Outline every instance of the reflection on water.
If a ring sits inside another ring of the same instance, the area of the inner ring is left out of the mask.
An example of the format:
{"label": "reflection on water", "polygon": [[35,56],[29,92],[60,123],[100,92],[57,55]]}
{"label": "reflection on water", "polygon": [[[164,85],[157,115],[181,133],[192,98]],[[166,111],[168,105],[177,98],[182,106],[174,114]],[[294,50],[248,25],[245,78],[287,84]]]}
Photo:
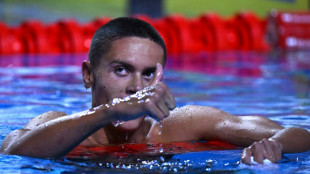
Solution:
{"label": "reflection on water", "polygon": [[[172,56],[168,58],[164,80],[170,88],[176,99],[178,106],[193,104],[216,107],[236,115],[261,115],[266,116],[286,127],[297,126],[310,130],[310,94],[309,90],[310,72],[310,53],[304,52],[294,52],[286,54],[269,54],[242,52],[223,52],[221,53],[204,53]],[[0,170],[9,173],[44,173],[48,172],[63,173],[100,173],[104,172],[139,173],[150,172],[161,173],[174,172],[195,173],[208,171],[246,173],[260,173],[268,171],[273,173],[310,172],[310,152],[295,154],[286,154],[281,163],[263,166],[247,166],[239,163],[241,150],[233,148],[214,149],[214,146],[204,142],[190,142],[192,143],[162,145],[163,153],[158,152],[161,147],[144,145],[110,147],[111,149],[78,149],[62,160],[49,160],[17,156],[0,155]],[[91,98],[90,91],[86,91],[82,84],[80,65],[87,56],[86,54],[63,54],[61,55],[9,55],[0,57],[0,143],[9,132],[15,129],[21,128],[32,118],[47,111],[54,110],[65,112],[69,114],[87,109],[91,106]]]}

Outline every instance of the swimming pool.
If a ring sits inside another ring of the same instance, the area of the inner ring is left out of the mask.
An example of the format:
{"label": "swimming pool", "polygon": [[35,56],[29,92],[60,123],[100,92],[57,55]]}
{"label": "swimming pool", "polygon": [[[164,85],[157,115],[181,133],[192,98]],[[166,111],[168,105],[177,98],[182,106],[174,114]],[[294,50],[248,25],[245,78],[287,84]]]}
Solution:
{"label": "swimming pool", "polygon": [[[223,52],[219,53],[203,53],[172,56],[168,59],[164,80],[171,89],[176,98],[178,107],[189,104],[205,105],[219,108],[236,115],[264,115],[287,127],[295,126],[310,129],[310,53],[304,52],[295,52],[284,54],[267,54],[251,52]],[[0,171],[7,173],[130,173],[166,173],[170,172],[187,173],[215,172],[222,173],[310,173],[310,152],[291,154],[285,154],[281,163],[259,166],[247,166],[239,163],[241,149],[224,145],[217,148],[210,144],[203,142],[189,142],[164,145],[132,145],[116,147],[111,147],[106,154],[103,149],[80,149],[69,158],[58,160],[52,160],[10,155],[0,155]],[[62,54],[60,55],[9,55],[0,57],[0,130],[1,142],[10,131],[21,128],[32,118],[47,111],[54,110],[65,112],[69,114],[83,110],[88,109],[91,104],[91,98],[90,91],[86,91],[82,84],[79,64],[88,56],[84,54]],[[92,156],[92,152],[98,153]],[[159,149],[163,147],[163,152]]]}

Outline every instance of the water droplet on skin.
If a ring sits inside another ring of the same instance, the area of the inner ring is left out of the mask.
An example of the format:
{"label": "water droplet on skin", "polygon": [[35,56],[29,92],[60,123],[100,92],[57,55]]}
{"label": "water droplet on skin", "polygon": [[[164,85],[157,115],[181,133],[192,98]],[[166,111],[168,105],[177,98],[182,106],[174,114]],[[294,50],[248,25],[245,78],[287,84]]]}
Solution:
{"label": "water droplet on skin", "polygon": [[162,133],[162,122],[160,122],[162,121],[158,122],[158,135],[161,135]]}
{"label": "water droplet on skin", "polygon": [[114,121],[112,123],[114,127],[118,127],[120,125],[124,123],[124,121],[118,120]]}
{"label": "water droplet on skin", "polygon": [[163,145],[164,144],[159,144],[160,148],[159,149],[159,153],[163,153],[164,152]]}

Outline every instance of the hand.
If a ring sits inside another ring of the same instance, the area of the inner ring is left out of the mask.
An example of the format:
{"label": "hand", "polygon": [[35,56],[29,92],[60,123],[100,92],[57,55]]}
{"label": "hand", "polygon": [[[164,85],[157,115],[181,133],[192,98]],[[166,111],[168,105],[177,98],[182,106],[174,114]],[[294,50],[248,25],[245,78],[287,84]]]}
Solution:
{"label": "hand", "polygon": [[264,139],[258,142],[255,142],[250,146],[244,149],[243,149],[242,153],[241,158],[242,163],[249,164],[251,164],[251,156],[253,156],[254,160],[255,161],[260,164],[263,164],[263,160],[266,159],[274,163],[277,161],[281,160],[282,152],[282,148],[281,143],[273,139]]}
{"label": "hand", "polygon": [[163,82],[161,82],[163,75],[163,70],[162,66],[158,62],[154,79],[150,82],[149,86],[141,90],[134,94],[121,99],[122,98],[117,98],[113,100],[111,104],[104,105],[108,108],[107,111],[110,116],[112,120],[121,120],[125,121],[134,119],[145,115],[149,115],[156,119],[161,120],[170,115],[170,110],[175,109],[176,105],[174,98],[169,89]]}
{"label": "hand", "polygon": [[160,120],[164,119],[164,118],[169,116],[170,112],[170,110],[172,110],[176,107],[176,103],[174,97],[165,83],[161,82],[161,81],[163,77],[163,68],[161,64],[157,63],[157,69],[156,67],[155,77],[150,84],[150,88],[154,88],[154,93],[153,97],[149,98],[148,104],[148,108],[150,108],[151,113],[150,111],[149,115],[156,119],[156,118]]}

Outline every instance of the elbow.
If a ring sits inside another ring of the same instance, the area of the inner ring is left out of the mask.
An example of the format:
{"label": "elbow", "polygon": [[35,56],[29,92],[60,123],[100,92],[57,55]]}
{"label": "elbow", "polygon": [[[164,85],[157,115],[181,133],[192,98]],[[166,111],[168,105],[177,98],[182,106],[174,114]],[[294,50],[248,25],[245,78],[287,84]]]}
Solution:
{"label": "elbow", "polygon": [[11,155],[19,155],[26,156],[28,155],[24,152],[23,148],[18,146],[18,144],[15,144],[11,143],[13,144],[3,146],[2,148],[1,146],[1,152],[2,154]]}
{"label": "elbow", "polygon": [[30,150],[26,150],[23,148],[10,148],[10,147],[1,152],[7,155],[14,155],[25,156],[38,158],[53,159],[59,159],[64,156],[61,155],[57,156],[56,154],[46,153],[40,153],[43,151]]}
{"label": "elbow", "polygon": [[41,148],[28,147],[30,146],[20,144],[17,142],[18,143],[10,144],[11,145],[1,147],[0,153],[7,155],[13,155],[26,156],[39,158],[56,159],[63,157],[63,155],[57,155],[57,153],[51,153],[47,150],[44,149],[40,150],[39,149]]}

